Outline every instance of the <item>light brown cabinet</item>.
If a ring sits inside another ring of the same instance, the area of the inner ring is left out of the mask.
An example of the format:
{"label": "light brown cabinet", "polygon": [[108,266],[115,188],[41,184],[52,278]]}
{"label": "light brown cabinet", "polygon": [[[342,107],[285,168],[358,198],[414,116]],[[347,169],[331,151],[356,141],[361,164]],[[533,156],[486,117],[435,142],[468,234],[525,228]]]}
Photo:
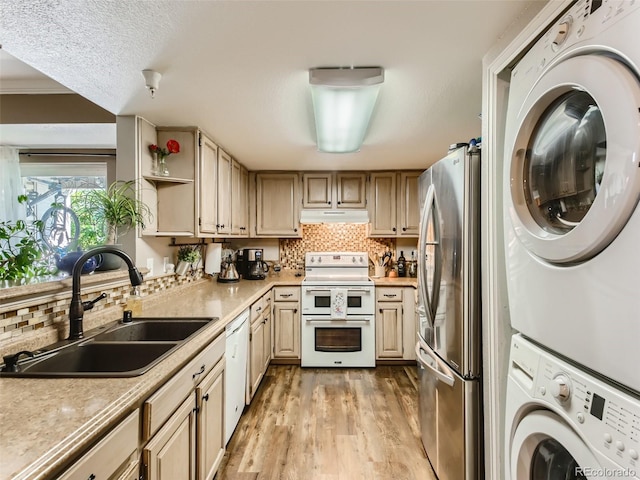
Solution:
{"label": "light brown cabinet", "polygon": [[376,287],[376,358],[382,360],[415,360],[414,347],[417,329],[415,310],[415,289],[411,287]]}
{"label": "light brown cabinet", "polygon": [[247,237],[249,233],[248,216],[249,195],[248,194],[248,170],[233,158],[231,166],[231,236],[238,237]]}
{"label": "light brown cabinet", "polygon": [[228,236],[231,232],[231,218],[232,200],[231,196],[232,182],[232,160],[230,156],[220,148],[218,151],[218,181],[217,186],[211,186],[208,188],[216,188],[217,194],[217,234],[221,236]]}
{"label": "light brown cabinet", "polygon": [[147,442],[142,449],[143,475],[144,479],[163,480],[183,479],[188,480],[211,480],[215,474],[224,454],[224,358],[225,338],[223,334],[199,354],[143,403],[142,441]]}
{"label": "light brown cabinet", "polygon": [[301,320],[300,305],[300,287],[274,287],[273,327],[274,333],[274,340],[273,359],[300,359],[300,324]]}
{"label": "light brown cabinet", "polygon": [[272,322],[271,307],[272,303],[270,291],[252,305],[250,311],[250,321],[251,323],[249,341],[249,380],[247,383],[248,389],[246,399],[248,405],[256,392],[260,384],[272,357]]}
{"label": "light brown cabinet", "polygon": [[300,179],[298,173],[257,173],[255,177],[256,186],[255,205],[255,229],[252,229],[252,236],[261,237],[301,237],[300,218],[300,208],[301,204],[300,191]]}
{"label": "light brown cabinet", "polygon": [[338,173],[320,172],[305,172],[303,175],[303,208],[332,209],[362,209],[366,207],[366,174],[361,172],[342,172]]}
{"label": "light brown cabinet", "polygon": [[419,220],[418,178],[421,172],[374,172],[370,174],[369,191],[369,213],[370,217],[369,236],[374,237],[417,237]]}
{"label": "light brown cabinet", "polygon": [[109,432],[105,437],[78,460],[57,479],[62,480],[85,480],[91,478],[100,478],[130,480],[138,477],[138,469],[139,465],[137,452],[138,446],[139,411],[136,410]]}

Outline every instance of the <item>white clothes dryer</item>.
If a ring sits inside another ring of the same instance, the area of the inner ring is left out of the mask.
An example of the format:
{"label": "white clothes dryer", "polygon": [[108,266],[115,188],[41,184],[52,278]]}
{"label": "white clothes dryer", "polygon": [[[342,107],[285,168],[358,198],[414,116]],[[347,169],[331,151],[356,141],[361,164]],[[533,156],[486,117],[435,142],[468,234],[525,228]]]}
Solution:
{"label": "white clothes dryer", "polygon": [[640,479],[640,397],[635,397],[585,373],[572,365],[556,357],[517,334],[512,338],[506,399],[505,432],[505,480],[555,480],[612,479],[616,478]]}
{"label": "white clothes dryer", "polygon": [[640,99],[640,0],[578,0],[534,45],[513,69],[506,116],[504,176],[505,253],[510,314],[512,327],[543,345],[640,393],[640,347],[640,252]]}

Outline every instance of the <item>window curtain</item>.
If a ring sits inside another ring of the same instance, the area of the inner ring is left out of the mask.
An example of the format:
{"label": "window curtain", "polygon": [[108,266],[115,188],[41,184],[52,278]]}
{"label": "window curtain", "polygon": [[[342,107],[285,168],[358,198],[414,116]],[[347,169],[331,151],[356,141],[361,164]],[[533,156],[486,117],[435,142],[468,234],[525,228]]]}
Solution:
{"label": "window curtain", "polygon": [[19,160],[19,153],[18,148],[2,146],[0,148],[0,221],[8,221],[13,222],[22,219],[26,218],[25,206],[18,203],[17,198],[23,191]]}

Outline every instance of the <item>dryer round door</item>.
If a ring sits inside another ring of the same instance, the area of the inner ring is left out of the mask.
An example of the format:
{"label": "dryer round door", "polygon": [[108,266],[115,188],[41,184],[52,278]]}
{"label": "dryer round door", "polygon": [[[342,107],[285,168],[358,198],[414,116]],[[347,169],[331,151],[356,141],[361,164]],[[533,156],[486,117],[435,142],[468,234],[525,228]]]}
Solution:
{"label": "dryer round door", "polygon": [[588,260],[606,248],[621,231],[636,207],[640,194],[640,82],[630,69],[617,59],[602,55],[583,55],[567,59],[551,67],[540,77],[527,96],[517,119],[519,124],[510,156],[509,185],[511,203],[508,207],[515,232],[520,240],[529,251],[546,261],[557,264],[576,263]]}
{"label": "dryer round door", "polygon": [[508,468],[512,480],[576,480],[589,479],[588,472],[605,471],[594,455],[584,442],[560,417],[546,410],[538,410],[527,414],[518,425],[512,439],[510,452],[508,452],[510,464]]}

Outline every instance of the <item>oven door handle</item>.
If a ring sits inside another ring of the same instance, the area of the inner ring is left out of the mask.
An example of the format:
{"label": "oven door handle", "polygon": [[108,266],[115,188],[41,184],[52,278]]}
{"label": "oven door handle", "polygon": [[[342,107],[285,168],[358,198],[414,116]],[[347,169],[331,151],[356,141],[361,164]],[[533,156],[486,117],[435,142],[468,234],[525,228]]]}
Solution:
{"label": "oven door handle", "polygon": [[339,318],[341,319],[333,318],[305,318],[305,322],[342,322],[346,323],[359,322],[370,322],[372,319],[364,318],[354,318],[351,317],[346,319]]}
{"label": "oven door handle", "polygon": [[305,293],[308,292],[329,292],[332,290],[328,288],[307,288],[306,290],[305,288]]}

